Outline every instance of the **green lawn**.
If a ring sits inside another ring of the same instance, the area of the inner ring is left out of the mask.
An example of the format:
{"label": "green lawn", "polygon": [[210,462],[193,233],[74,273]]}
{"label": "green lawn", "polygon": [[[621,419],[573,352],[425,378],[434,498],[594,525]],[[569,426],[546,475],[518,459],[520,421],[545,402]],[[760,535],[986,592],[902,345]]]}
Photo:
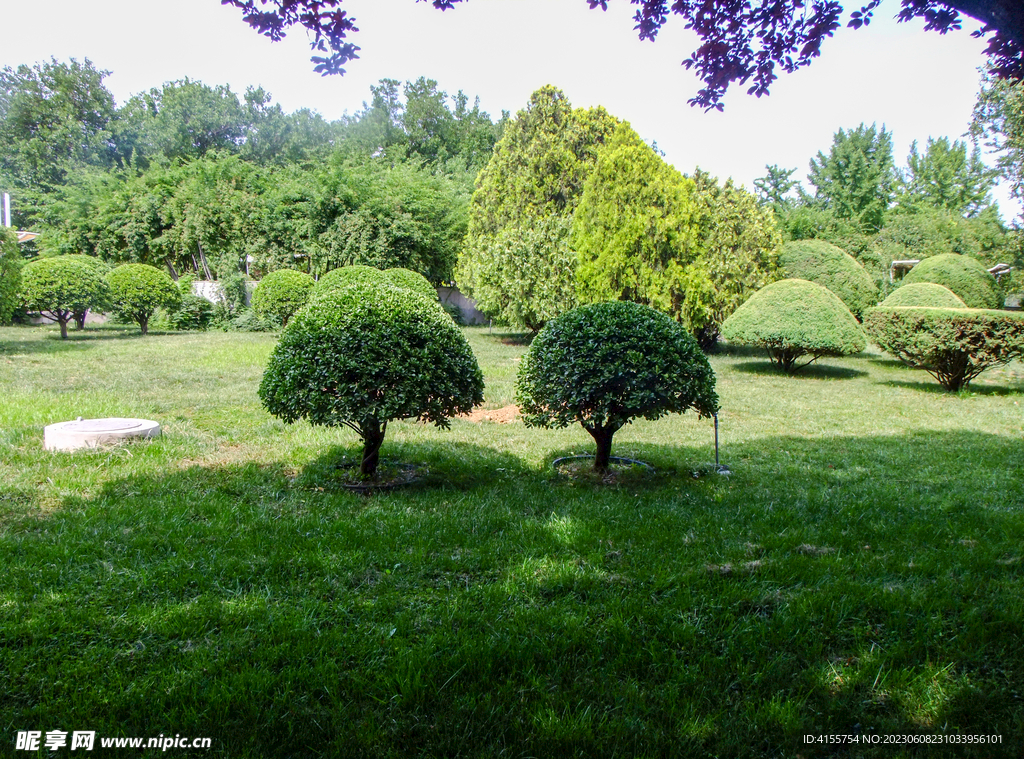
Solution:
{"label": "green lawn", "polygon": [[[983,373],[968,392],[949,396],[923,371],[907,369],[876,352],[813,365],[794,377],[776,375],[756,352],[724,352],[712,357],[722,403],[722,460],[733,474],[713,475],[713,426],[689,414],[630,425],[616,435],[613,454],[649,461],[657,471],[651,478],[610,487],[554,476],[551,460],[592,447],[586,432],[454,420],[448,432],[406,421],[390,425],[381,456],[427,467],[425,482],[404,490],[362,497],[338,487],[338,462],[358,460],[360,443],[352,432],[282,424],[261,409],[255,391],[276,336],[263,334],[150,334],[117,327],[88,330],[62,342],[53,328],[0,328],[0,756],[33,756],[14,749],[17,730],[93,730],[100,736],[210,736],[209,751],[108,751],[110,756],[333,757],[1022,756],[1024,726],[1024,366]],[[137,416],[160,421],[165,434],[154,442],[69,454],[42,451],[43,425],[76,417]],[[510,404],[522,340],[472,327],[466,331],[484,371],[490,407]],[[806,745],[804,735],[1002,736],[996,745]]]}

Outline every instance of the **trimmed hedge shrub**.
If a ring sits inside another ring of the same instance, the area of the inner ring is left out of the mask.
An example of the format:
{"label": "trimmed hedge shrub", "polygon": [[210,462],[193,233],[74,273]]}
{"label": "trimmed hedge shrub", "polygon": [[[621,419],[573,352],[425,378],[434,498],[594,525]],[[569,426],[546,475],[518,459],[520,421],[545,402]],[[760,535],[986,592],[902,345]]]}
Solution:
{"label": "trimmed hedge shrub", "polygon": [[310,275],[296,270],[282,269],[270,273],[261,279],[252,295],[251,308],[258,315],[264,317],[277,317],[285,327],[292,315],[305,305],[316,283]]}
{"label": "trimmed hedge shrub", "polygon": [[883,308],[900,306],[946,308],[967,308],[966,304],[953,292],[945,286],[931,283],[921,282],[902,286],[889,295],[879,306]]}
{"label": "trimmed hedge shrub", "polygon": [[838,296],[859,321],[864,312],[878,303],[878,289],[865,268],[854,258],[840,248],[822,240],[811,239],[789,242],[783,246],[780,255],[780,266],[785,278],[807,280],[825,287]]}
{"label": "trimmed hedge shrub", "polygon": [[320,293],[315,301],[292,317],[272,355],[258,391],[266,410],[290,423],[303,418],[315,425],[348,426],[360,436],[364,444],[360,473],[368,478],[376,471],[388,421],[412,416],[447,429],[450,416],[468,412],[483,401],[483,377],[470,345],[439,304],[413,292],[388,285],[361,283]]}
{"label": "trimmed hedge shrub", "polygon": [[[788,279],[768,285],[757,292],[726,320],[723,326],[723,335],[729,342],[761,347],[766,350],[771,361],[785,371],[792,372],[824,356],[842,356],[858,353],[865,348],[866,342],[862,329],[844,303],[826,287],[804,280]],[[805,355],[811,356],[811,360],[797,367],[796,360]]]}
{"label": "trimmed hedge shrub", "polygon": [[21,287],[21,272],[23,261],[19,253],[16,235],[7,229],[0,226],[0,325],[8,324],[19,307],[20,301],[19,295]]}
{"label": "trimmed hedge shrub", "polygon": [[971,309],[948,309],[917,307],[879,307],[866,314],[865,327],[874,342],[887,352],[913,367],[926,369],[945,389],[954,392],[967,387],[972,379],[988,368],[1008,363],[1010,360],[1024,358],[1024,313],[995,310]]}
{"label": "trimmed hedge shrub", "polygon": [[181,296],[178,287],[168,274],[154,267],[144,264],[132,263],[118,266],[106,275],[106,280],[110,290],[109,294],[112,310],[121,318],[136,322],[139,326],[143,335],[147,334],[150,317],[159,306],[173,311],[181,304]]}
{"label": "trimmed hedge shrub", "polygon": [[411,290],[419,293],[432,300],[438,300],[437,292],[427,279],[420,274],[411,270],[403,268],[390,268],[383,272],[386,281],[397,287]]}
{"label": "trimmed hedge shrub", "polygon": [[331,270],[322,276],[317,281],[310,297],[314,298],[332,290],[358,284],[363,284],[373,286],[384,284],[385,280],[382,271],[373,267],[362,265],[350,265]]}
{"label": "trimmed hedge shrub", "polygon": [[26,309],[38,312],[51,318],[59,324],[62,338],[67,338],[67,325],[77,313],[82,313],[105,302],[108,292],[107,284],[94,267],[79,256],[60,256],[52,258],[37,259],[26,264],[22,270],[21,296]]}
{"label": "trimmed hedge shrub", "polygon": [[971,257],[950,253],[925,258],[910,270],[902,280],[904,286],[915,283],[927,282],[945,286],[958,296],[969,308],[996,309],[1002,307],[1002,296],[997,282],[979,261]]}
{"label": "trimmed hedge shrub", "polygon": [[527,426],[564,427],[577,421],[596,440],[595,471],[607,470],[614,432],[635,418],[657,419],[666,414],[694,409],[701,418],[717,413],[719,407],[714,374],[695,338],[679,323],[648,306],[622,301],[585,305],[553,319],[540,331],[520,365],[515,393]]}

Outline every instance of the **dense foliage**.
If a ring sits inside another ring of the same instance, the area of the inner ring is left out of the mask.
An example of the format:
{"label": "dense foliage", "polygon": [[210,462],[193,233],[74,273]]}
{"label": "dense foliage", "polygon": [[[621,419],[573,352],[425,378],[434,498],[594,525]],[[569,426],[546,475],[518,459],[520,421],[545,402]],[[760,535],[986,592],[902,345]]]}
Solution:
{"label": "dense foliage", "polygon": [[446,429],[450,416],[467,412],[483,401],[483,378],[475,358],[463,334],[439,304],[417,293],[382,283],[362,282],[321,292],[311,304],[293,317],[273,352],[258,391],[266,410],[290,423],[303,418],[315,425],[350,427],[363,439],[364,447],[360,471],[365,476],[374,475],[379,461],[379,452],[389,420],[414,417]]}
{"label": "dense foliage", "polygon": [[657,419],[669,413],[681,413],[693,408],[701,418],[718,412],[714,373],[693,337],[676,321],[646,306],[629,302],[610,302],[581,306],[550,321],[534,340],[520,365],[515,393],[527,425],[562,427],[579,422],[594,439],[597,446],[594,469],[603,472],[608,466],[614,432],[636,418]]}
{"label": "dense foliage", "polygon": [[254,312],[261,316],[270,316],[278,318],[285,327],[293,314],[305,305],[316,283],[310,275],[295,270],[283,269],[271,273],[261,279],[253,293],[250,305]]}
{"label": "dense foliage", "polygon": [[838,296],[854,315],[860,320],[865,311],[878,303],[878,290],[865,268],[854,258],[836,246],[821,240],[803,240],[790,242],[784,245],[780,254],[780,263],[784,278],[804,279],[825,287]]}
{"label": "dense foliage", "polygon": [[19,294],[21,286],[21,270],[23,263],[17,248],[17,239],[13,232],[0,226],[0,325],[8,325],[19,306]]}
{"label": "dense foliage", "polygon": [[78,256],[62,256],[31,261],[24,266],[21,273],[21,296],[23,304],[27,310],[41,313],[59,323],[62,338],[67,338],[67,323],[73,319],[76,312],[84,312],[107,301],[108,285],[94,267]]}
{"label": "dense foliage", "polygon": [[905,307],[881,307],[870,310],[865,320],[865,328],[872,340],[887,352],[912,366],[924,368],[948,391],[954,392],[967,387],[972,379],[988,368],[1024,358],[1024,314],[997,310]]}
{"label": "dense foliage", "polygon": [[177,309],[181,302],[181,296],[178,288],[168,274],[145,264],[122,264],[106,274],[106,280],[109,290],[109,302],[113,311],[121,318],[133,321],[139,325],[143,335],[147,334],[150,319],[157,308]]}
{"label": "dense foliage", "polygon": [[883,308],[887,308],[899,306],[908,306],[942,308],[967,308],[966,304],[954,293],[946,287],[937,284],[923,282],[908,284],[901,286],[892,293],[879,305]]}
{"label": "dense foliage", "polygon": [[982,264],[972,257],[948,253],[924,259],[910,270],[903,279],[904,284],[927,282],[943,285],[952,291],[970,308],[999,308],[1002,304],[1002,295],[995,279]]}
{"label": "dense foliage", "polygon": [[[771,362],[787,372],[792,372],[824,356],[842,356],[858,353],[865,348],[866,342],[860,326],[852,314],[839,298],[826,288],[806,280],[788,279],[770,284],[756,293],[724,322],[722,334],[731,343],[761,347],[766,350]],[[806,355],[812,357],[805,364],[797,365],[797,360]]]}
{"label": "dense foliage", "polygon": [[182,331],[199,331],[206,330],[211,324],[215,317],[215,307],[210,301],[203,297],[189,293],[181,295],[181,300],[178,306],[167,315],[167,326],[172,329]]}
{"label": "dense foliage", "polygon": [[500,322],[537,331],[545,321],[575,303],[575,263],[567,248],[568,229],[583,192],[584,182],[595,167],[599,150],[615,128],[616,120],[601,108],[574,109],[561,91],[549,85],[532,94],[529,103],[507,126],[488,163],[479,175],[469,210],[468,230],[455,275],[461,291],[476,300],[480,309]]}
{"label": "dense foliage", "polygon": [[413,271],[403,268],[390,268],[383,271],[384,279],[395,287],[406,289],[416,292],[431,300],[437,300],[437,291],[425,277]]}

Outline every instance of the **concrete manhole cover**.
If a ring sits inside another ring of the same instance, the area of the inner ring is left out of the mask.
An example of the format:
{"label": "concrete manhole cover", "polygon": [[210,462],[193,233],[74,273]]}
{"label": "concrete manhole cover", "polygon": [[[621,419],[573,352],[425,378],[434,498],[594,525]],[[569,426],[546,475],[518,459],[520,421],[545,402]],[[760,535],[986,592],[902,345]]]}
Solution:
{"label": "concrete manhole cover", "polygon": [[100,445],[115,443],[127,438],[139,437],[143,438],[154,437],[160,435],[160,426],[157,422],[143,419],[124,418],[80,419],[48,425],[44,429],[44,448],[48,450],[70,451],[85,447],[96,447]]}

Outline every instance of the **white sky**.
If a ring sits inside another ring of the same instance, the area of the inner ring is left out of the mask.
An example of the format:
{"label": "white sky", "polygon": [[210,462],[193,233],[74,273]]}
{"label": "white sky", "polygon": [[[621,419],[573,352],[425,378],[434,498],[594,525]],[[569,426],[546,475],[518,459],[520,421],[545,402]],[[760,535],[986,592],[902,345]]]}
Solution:
{"label": "white sky", "polygon": [[[403,81],[426,75],[451,94],[461,89],[496,118],[504,108],[514,113],[525,105],[531,92],[548,82],[561,88],[575,106],[603,105],[665,151],[667,160],[687,174],[698,166],[723,179],[729,176],[750,188],[767,163],[798,168],[797,178],[805,179],[809,160],[818,150],[827,151],[836,130],[874,122],[892,132],[896,165],[902,165],[913,139],[923,145],[928,136],[958,138],[966,132],[978,87],[984,42],[970,37],[974,24],[944,36],[921,31],[922,23],[897,24],[890,18],[899,9],[896,0],[884,1],[870,27],[856,31],[843,29],[824,44],[821,59],[793,75],[780,74],[768,98],[749,97],[741,87],[729,92],[724,113],[705,113],[686,104],[700,86],[695,76],[679,65],[695,45],[680,18],[671,18],[656,42],[640,42],[632,28],[632,7],[624,0],[611,0],[608,12],[590,11],[585,0],[472,0],[443,13],[414,0],[346,0],[344,5],[361,30],[352,38],[362,49],[344,77],[323,78],[313,72],[305,32],[294,30],[284,42],[272,43],[243,24],[240,12],[213,0],[50,0],[43,4],[0,2],[0,66],[76,57],[113,72],[106,82],[120,104],[132,94],[186,76],[210,85],[227,84],[240,95],[248,85],[262,85],[287,112],[308,106],[330,119],[358,110],[370,97],[369,86],[385,76]],[[996,194],[1005,219],[1018,213],[1001,190]]]}

